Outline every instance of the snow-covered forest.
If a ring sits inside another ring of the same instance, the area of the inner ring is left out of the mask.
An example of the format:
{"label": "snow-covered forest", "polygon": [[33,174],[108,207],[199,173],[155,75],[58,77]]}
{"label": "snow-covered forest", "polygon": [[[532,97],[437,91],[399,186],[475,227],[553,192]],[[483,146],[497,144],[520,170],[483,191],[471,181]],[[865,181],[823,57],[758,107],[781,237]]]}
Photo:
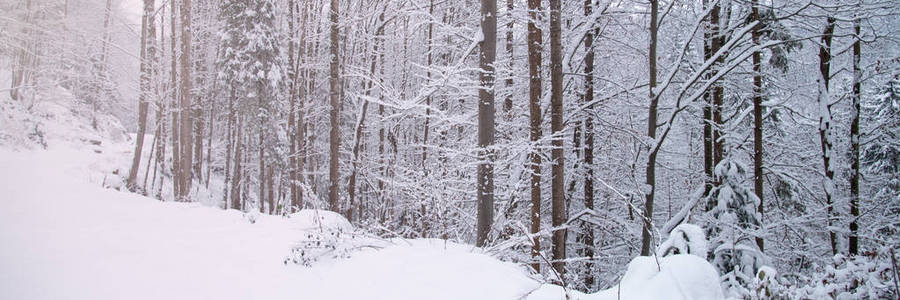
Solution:
{"label": "snow-covered forest", "polygon": [[900,299],[900,181],[900,2],[893,0],[218,0],[0,0],[0,225],[0,299],[120,299],[125,298],[228,299]]}

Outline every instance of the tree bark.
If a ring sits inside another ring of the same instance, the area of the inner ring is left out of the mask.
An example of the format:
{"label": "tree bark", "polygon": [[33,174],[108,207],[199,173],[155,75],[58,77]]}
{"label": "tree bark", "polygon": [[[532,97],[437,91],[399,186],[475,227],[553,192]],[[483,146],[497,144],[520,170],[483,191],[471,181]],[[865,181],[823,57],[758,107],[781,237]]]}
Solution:
{"label": "tree bark", "polygon": [[288,17],[288,30],[289,38],[288,45],[289,75],[290,81],[288,121],[289,155],[289,164],[288,168],[290,199],[290,206],[289,213],[293,213],[297,208],[299,203],[298,199],[299,195],[297,186],[298,180],[297,175],[299,171],[297,161],[297,139],[299,130],[296,125],[295,117],[297,112],[296,104],[298,95],[299,73],[299,53],[295,59],[295,10],[296,6],[294,0],[289,0],[288,3],[289,12]]}
{"label": "tree bark", "polygon": [[833,166],[831,166],[831,158],[833,154],[832,140],[830,129],[832,120],[831,109],[831,99],[829,91],[831,52],[831,45],[835,23],[835,19],[828,16],[822,38],[822,43],[819,50],[819,64],[820,70],[818,106],[820,115],[819,120],[819,125],[820,141],[822,148],[822,156],[825,173],[824,186],[826,205],[826,213],[828,230],[832,252],[833,255],[838,254],[836,233],[831,228],[834,218],[833,205],[834,175]]}
{"label": "tree bark", "polygon": [[172,134],[172,180],[174,200],[177,201],[182,189],[181,170],[181,162],[180,127],[179,109],[178,96],[179,92],[177,88],[178,84],[178,69],[177,65],[178,59],[176,25],[177,19],[176,0],[171,0],[169,5],[170,11],[171,69],[170,88],[172,94],[171,115],[171,120],[172,124],[170,129]]}
{"label": "tree bark", "polygon": [[497,16],[496,0],[481,0],[482,27],[483,39],[481,43],[480,68],[480,82],[478,110],[478,135],[479,157],[477,185],[478,199],[477,233],[476,246],[481,247],[485,246],[493,221],[494,195],[494,180],[493,167],[494,155],[492,147],[494,143],[495,133],[494,128],[495,124],[494,89],[497,30],[496,26]]}
{"label": "tree bark", "polygon": [[193,163],[192,158],[193,150],[191,146],[193,143],[193,112],[192,100],[193,96],[191,70],[191,44],[192,40],[191,25],[191,0],[182,0],[181,11],[181,52],[181,83],[180,87],[181,93],[181,132],[180,136],[181,142],[182,157],[180,165],[181,169],[181,182],[180,194],[175,196],[182,201],[190,201],[189,196],[191,188],[192,178],[192,169]]}
{"label": "tree bark", "polygon": [[553,266],[561,277],[564,273],[566,252],[566,243],[567,229],[560,229],[566,220],[566,209],[564,185],[565,178],[564,173],[564,142],[561,135],[563,128],[562,120],[563,108],[563,87],[561,29],[561,0],[550,0],[550,33],[551,55],[551,130],[553,137],[551,154],[552,160],[552,183],[551,187],[552,207],[552,225],[554,229],[552,236],[553,244]]}
{"label": "tree bark", "polygon": [[541,249],[539,236],[541,215],[541,167],[542,161],[538,144],[542,135],[542,118],[540,102],[542,94],[542,32],[537,23],[540,19],[541,13],[541,0],[528,0],[528,11],[529,20],[527,28],[528,34],[529,87],[530,140],[533,148],[528,154],[530,162],[531,178],[530,184],[531,188],[530,198],[531,202],[531,225],[532,243],[531,256],[534,261],[531,266],[536,272],[540,273],[540,264],[537,260]]}
{"label": "tree bark", "polygon": [[243,126],[242,118],[239,116],[237,120],[236,127],[237,133],[234,139],[235,143],[234,167],[234,170],[232,174],[231,193],[232,208],[239,210],[243,210],[243,198],[241,192],[242,177],[242,172],[241,168],[242,162],[243,134]]}
{"label": "tree bark", "polygon": [[849,238],[849,255],[859,255],[858,234],[859,202],[860,146],[859,142],[860,136],[859,130],[860,124],[861,80],[862,75],[860,67],[861,53],[860,28],[860,19],[854,20],[854,28],[856,39],[853,45],[853,59],[852,64],[853,72],[853,76],[851,98],[852,102],[851,107],[851,130],[850,135],[851,149],[850,158],[851,162],[850,179],[850,213],[851,221],[849,227],[850,231]]}
{"label": "tree bark", "polygon": [[507,14],[506,35],[506,43],[505,45],[508,58],[507,65],[507,77],[505,81],[505,85],[508,90],[504,104],[504,110],[506,113],[506,122],[511,122],[513,115],[512,109],[513,105],[513,80],[514,74],[513,70],[514,62],[514,47],[513,42],[514,36],[513,32],[514,22],[513,12],[514,8],[514,0],[507,0],[506,3]]}
{"label": "tree bark", "polygon": [[[648,136],[656,144],[657,115],[658,97],[654,90],[656,86],[657,76],[657,64],[656,60],[657,50],[657,40],[658,0],[651,0],[650,17],[649,66],[649,97],[650,103],[648,117]],[[650,145],[651,149],[648,158],[646,170],[646,183],[649,187],[649,192],[645,195],[646,199],[643,216],[643,225],[641,255],[646,256],[651,255],[652,233],[652,225],[654,198],[655,192],[655,167],[658,150],[657,145]]]}
{"label": "tree bark", "polygon": [[339,7],[339,0],[331,0],[330,15],[331,33],[330,31],[331,47],[330,80],[330,98],[331,110],[330,115],[331,119],[330,140],[330,152],[329,175],[330,186],[329,191],[329,204],[332,211],[340,213],[339,198],[339,162],[340,130],[339,126],[340,122],[339,118],[340,114],[340,89],[339,66],[339,29],[338,25]]}
{"label": "tree bark", "polygon": [[[584,60],[585,83],[584,102],[588,105],[586,112],[584,122],[584,167],[585,171],[584,184],[584,204],[586,209],[590,210],[594,210],[593,170],[594,126],[593,114],[594,112],[592,103],[594,99],[594,57],[593,40],[598,31],[594,26],[594,20],[588,20],[589,24],[593,24],[588,29],[585,36],[585,50],[586,52]],[[585,235],[583,238],[584,248],[584,256],[589,258],[586,262],[586,267],[587,271],[584,280],[585,285],[588,289],[592,289],[595,283],[595,279],[593,275],[597,273],[592,260],[594,255],[594,231],[589,224],[583,228]],[[584,15],[590,19],[593,14],[593,0],[584,0]]]}
{"label": "tree bark", "polygon": [[[763,87],[761,67],[761,55],[759,51],[755,51],[752,55],[753,71],[753,88],[754,138],[754,191],[759,201],[757,212],[759,213],[761,224],[763,224],[762,219],[764,215],[763,180],[763,140],[762,115]],[[758,0],[751,0],[751,20],[759,21]],[[757,25],[752,32],[753,45],[758,47],[760,36],[760,29]],[[755,239],[760,252],[764,252],[764,241],[762,237],[757,236]]]}

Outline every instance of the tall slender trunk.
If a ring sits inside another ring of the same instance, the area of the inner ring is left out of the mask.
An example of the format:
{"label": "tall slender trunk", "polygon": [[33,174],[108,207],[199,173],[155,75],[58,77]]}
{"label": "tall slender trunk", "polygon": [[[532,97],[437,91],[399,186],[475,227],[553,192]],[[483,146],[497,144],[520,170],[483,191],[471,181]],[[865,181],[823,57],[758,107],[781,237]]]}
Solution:
{"label": "tall slender trunk", "polygon": [[567,229],[559,229],[565,224],[567,214],[566,209],[564,185],[565,178],[564,173],[565,164],[564,159],[564,142],[562,138],[563,122],[562,118],[563,110],[563,87],[561,29],[561,0],[550,0],[550,20],[551,68],[551,131],[553,136],[551,153],[552,163],[552,183],[551,188],[552,206],[551,210],[553,231],[552,237],[553,245],[553,266],[561,277],[564,273],[566,253],[566,243]]}
{"label": "tall slender trunk", "polygon": [[513,69],[514,65],[514,46],[513,42],[514,36],[513,32],[514,22],[513,12],[514,8],[514,0],[506,0],[507,20],[506,44],[505,45],[508,59],[507,64],[507,77],[505,81],[505,85],[508,91],[504,103],[504,110],[506,114],[505,122],[511,122],[513,115],[512,109],[513,105],[513,94],[514,73]]}
{"label": "tall slender trunk", "polygon": [[[228,114],[226,128],[226,141],[225,168],[224,170],[225,176],[224,180],[223,201],[225,209],[229,208],[229,193],[233,187],[231,179],[232,175],[232,171],[231,167],[232,161],[232,150],[235,146],[234,138],[235,128],[235,116],[234,101],[235,93],[233,87],[229,87],[230,94],[228,100]],[[231,207],[237,209],[236,205]]]}
{"label": "tall slender trunk", "polygon": [[339,199],[339,170],[340,122],[340,89],[339,66],[339,26],[338,28],[339,5],[338,0],[331,0],[330,15],[330,24],[331,30],[330,34],[331,44],[330,85],[330,98],[331,110],[330,114],[331,120],[330,138],[329,189],[329,201],[330,209],[335,212],[340,212]]}
{"label": "tall slender trunk", "polygon": [[860,124],[861,80],[862,75],[860,67],[861,53],[860,28],[860,19],[854,20],[854,28],[856,39],[853,45],[853,62],[852,60],[853,75],[851,99],[852,99],[851,110],[851,130],[850,135],[851,149],[850,158],[851,162],[850,185],[850,213],[851,221],[849,227],[850,231],[849,238],[849,255],[859,255],[858,236],[859,198],[859,182],[860,146],[859,142],[860,136],[859,130]]}
{"label": "tall slender trunk", "polygon": [[[657,42],[658,26],[657,22],[658,18],[658,0],[651,0],[650,17],[649,66],[649,97],[650,103],[648,117],[648,136],[656,142],[658,96],[655,92],[657,77]],[[643,224],[641,256],[649,256],[651,251],[652,237],[652,226],[653,210],[655,190],[655,167],[658,150],[658,145],[650,145],[651,149],[648,156],[648,160],[646,170],[646,184],[650,187],[646,196],[643,218]]]}
{"label": "tall slender trunk", "polygon": [[191,146],[193,145],[193,112],[192,100],[193,96],[191,70],[191,44],[192,40],[191,25],[191,0],[182,0],[181,11],[181,52],[181,84],[180,88],[181,92],[181,132],[180,136],[181,140],[182,159],[180,164],[181,170],[181,182],[180,194],[175,196],[182,201],[190,201],[189,196],[192,182],[193,150]]}
{"label": "tall slender trunk", "polygon": [[153,50],[152,45],[148,47],[155,39],[155,27],[153,23],[153,12],[154,0],[144,0],[144,9],[142,21],[141,47],[140,54],[141,59],[140,66],[140,89],[138,111],[138,128],[134,154],[133,153],[132,165],[126,182],[128,189],[134,191],[136,188],[136,182],[143,148],[144,138],[146,131],[150,92],[150,71],[151,65],[150,63]]}
{"label": "tall slender trunk", "polygon": [[[753,92],[754,126],[754,191],[759,201],[757,211],[759,214],[761,223],[765,224],[762,220],[764,215],[763,180],[763,138],[762,117],[763,87],[761,67],[761,55],[759,51],[755,51],[752,56],[753,70]],[[759,13],[758,0],[752,0],[751,17],[753,21],[759,21]],[[758,46],[760,37],[760,28],[758,26],[753,29],[752,38],[754,46]],[[756,236],[756,243],[762,253],[764,250],[764,241],[762,237]]]}
{"label": "tall slender trunk", "polygon": [[541,11],[541,0],[528,0],[528,50],[529,72],[529,104],[530,126],[530,142],[534,148],[528,154],[530,163],[531,177],[530,184],[531,188],[530,198],[531,202],[530,225],[530,232],[533,236],[531,254],[534,261],[531,266],[536,272],[540,273],[540,264],[537,260],[541,249],[539,236],[541,219],[541,167],[542,161],[538,144],[542,135],[542,118],[540,102],[542,94],[542,33],[540,27],[535,23],[540,21]]}
{"label": "tall slender trunk", "polygon": [[[426,110],[422,148],[422,167],[427,176],[428,170],[426,166],[427,156],[427,146],[429,137],[431,113],[431,107],[432,97],[430,95],[426,97]],[[431,69],[433,62],[433,30],[434,22],[429,22],[429,23],[426,35],[427,41],[427,58],[426,81],[426,85],[431,85]],[[434,0],[429,0],[429,15],[433,16],[434,10]],[[383,20],[383,12],[380,17],[380,20]]]}
{"label": "tall slender trunk", "polygon": [[290,209],[287,211],[293,213],[298,207],[299,201],[298,185],[297,187],[298,180],[297,176],[298,172],[297,155],[297,134],[298,130],[296,125],[295,118],[297,111],[296,105],[298,94],[299,65],[297,59],[299,59],[299,52],[295,59],[295,12],[296,6],[294,0],[288,0],[288,7],[289,11],[288,18],[288,33],[289,37],[288,46],[289,74],[290,81],[288,123],[289,151],[289,165],[288,169],[290,197]]}
{"label": "tall slender trunk", "polygon": [[[594,206],[593,173],[594,169],[593,160],[594,134],[593,105],[591,104],[594,100],[594,57],[593,40],[598,32],[593,20],[588,20],[592,26],[588,28],[585,38],[585,50],[586,52],[584,60],[585,83],[584,101],[587,105],[587,108],[584,121],[584,167],[585,171],[584,194],[584,204],[586,209],[593,210]],[[589,258],[586,262],[586,266],[587,272],[585,276],[584,282],[588,289],[594,288],[595,280],[593,275],[598,271],[594,269],[593,259],[594,255],[594,231],[589,225],[584,228],[585,235],[583,239],[585,250],[583,255]],[[584,0],[584,15],[590,19],[593,14],[593,0]]]}
{"label": "tall slender trunk", "polygon": [[242,171],[241,167],[242,163],[243,133],[243,126],[242,117],[238,115],[236,126],[237,133],[234,139],[235,146],[234,165],[234,170],[232,175],[231,192],[231,196],[232,208],[240,210],[243,210],[243,198],[241,193],[242,175]]}
{"label": "tall slender trunk", "polygon": [[835,23],[835,19],[828,16],[822,38],[822,43],[819,50],[819,64],[820,70],[818,104],[819,115],[819,125],[820,141],[822,148],[822,156],[825,174],[824,183],[824,189],[826,204],[826,210],[827,224],[830,241],[831,250],[833,255],[838,253],[836,232],[832,229],[832,225],[834,218],[833,196],[834,188],[834,172],[831,160],[833,153],[831,126],[832,117],[831,112],[831,99],[829,90],[831,54],[831,45]]}
{"label": "tall slender trunk", "polygon": [[178,82],[178,69],[177,65],[178,59],[176,25],[177,19],[176,0],[171,0],[169,5],[170,13],[171,67],[170,86],[167,88],[171,91],[172,101],[170,108],[171,110],[171,120],[172,124],[170,129],[172,134],[172,170],[173,182],[172,180],[174,200],[179,202],[179,195],[181,195],[182,184],[181,173],[181,159],[180,130],[180,110],[178,100],[179,99]]}
{"label": "tall slender trunk", "polygon": [[[722,117],[724,94],[724,88],[721,79],[716,81],[712,86],[712,123],[713,160],[712,167],[714,168],[721,162],[724,156],[724,138],[723,129],[724,125]],[[723,19],[720,16],[721,7],[718,0],[710,14],[711,34],[711,55],[717,52],[723,47],[725,40],[724,31],[722,23]],[[712,69],[714,75],[724,63],[724,55],[717,58]],[[714,184],[719,186],[721,179],[714,179]],[[727,20],[727,16],[724,20]]]}
{"label": "tall slender trunk", "polygon": [[[703,139],[704,167],[705,180],[704,181],[704,196],[708,196],[712,188],[714,180],[714,171],[715,164],[713,151],[715,138],[713,128],[713,104],[712,89],[707,89],[703,95],[704,103],[702,111]],[[709,61],[715,52],[712,48],[712,44],[713,35],[711,22],[707,20],[704,32],[703,51],[704,61]],[[713,72],[708,72],[702,75],[705,81],[711,80]],[[703,8],[706,9],[709,4],[709,0],[703,0]]]}
{"label": "tall slender trunk", "polygon": [[493,172],[494,152],[491,148],[494,144],[495,128],[494,88],[497,32],[497,13],[496,0],[481,0],[481,23],[483,38],[481,45],[480,65],[481,71],[479,76],[481,87],[479,91],[478,114],[478,137],[479,157],[477,185],[478,202],[477,233],[476,246],[484,247],[491,229],[493,221],[494,197],[494,176]]}

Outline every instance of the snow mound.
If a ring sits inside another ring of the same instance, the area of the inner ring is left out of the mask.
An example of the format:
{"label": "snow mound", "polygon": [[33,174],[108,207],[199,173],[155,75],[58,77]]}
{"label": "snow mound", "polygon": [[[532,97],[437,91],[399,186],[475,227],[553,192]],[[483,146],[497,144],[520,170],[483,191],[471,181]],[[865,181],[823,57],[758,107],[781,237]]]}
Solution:
{"label": "snow mound", "polygon": [[616,299],[633,300],[654,300],[658,299],[675,300],[714,300],[725,299],[719,283],[719,275],[710,263],[698,256],[685,254],[679,254],[666,257],[656,257],[642,256],[636,257],[629,263],[628,268],[618,286],[592,294],[585,294],[570,290],[566,299],[566,292],[558,285],[545,285],[530,295],[529,300],[573,299],[588,300],[612,300]]}

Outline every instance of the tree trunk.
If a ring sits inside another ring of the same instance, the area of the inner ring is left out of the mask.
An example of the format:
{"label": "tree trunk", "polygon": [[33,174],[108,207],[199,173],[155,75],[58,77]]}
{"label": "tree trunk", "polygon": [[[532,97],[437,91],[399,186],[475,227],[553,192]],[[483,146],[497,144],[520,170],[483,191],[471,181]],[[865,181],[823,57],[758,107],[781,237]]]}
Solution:
{"label": "tree trunk", "polygon": [[144,0],[144,9],[142,21],[142,29],[140,57],[141,57],[140,70],[141,74],[140,79],[140,88],[138,112],[138,128],[134,154],[132,164],[126,184],[129,190],[134,191],[136,188],[136,182],[143,148],[144,138],[146,131],[150,91],[150,67],[150,59],[153,48],[147,46],[155,40],[155,28],[152,15],[153,13],[154,0]]}
{"label": "tree trunk", "polygon": [[177,82],[178,84],[178,76],[177,60],[178,62],[177,46],[176,23],[177,19],[176,0],[170,0],[170,13],[171,67],[170,84],[169,89],[172,93],[171,116],[172,127],[170,128],[172,136],[172,180],[174,200],[178,202],[182,183],[181,176],[181,161],[180,126],[178,95]]}
{"label": "tree trunk", "polygon": [[514,47],[513,42],[514,36],[513,32],[514,22],[513,12],[514,8],[514,0],[507,0],[506,3],[507,14],[506,35],[506,43],[505,45],[508,58],[507,65],[507,77],[505,83],[508,93],[504,102],[504,110],[506,113],[506,122],[511,122],[513,115],[512,111],[513,103],[513,80],[514,74],[513,70],[514,56]]}
{"label": "tree trunk", "polygon": [[494,154],[491,148],[494,144],[495,130],[494,86],[497,31],[497,13],[496,0],[481,0],[482,29],[483,37],[481,44],[480,66],[482,70],[479,75],[481,86],[479,90],[478,115],[478,135],[479,157],[477,185],[478,199],[477,233],[476,246],[481,247],[485,246],[486,241],[491,230],[493,219],[494,197],[494,179],[493,168]]}
{"label": "tree trunk", "polygon": [[819,123],[820,142],[822,147],[822,156],[825,173],[824,186],[826,205],[826,210],[827,224],[832,254],[838,254],[836,234],[831,228],[834,217],[833,197],[834,185],[834,175],[833,166],[831,166],[831,158],[833,154],[832,138],[830,130],[832,118],[831,111],[831,99],[829,91],[831,52],[831,45],[835,23],[835,19],[828,16],[822,38],[822,43],[819,50],[819,61],[820,73],[819,86],[818,109],[820,114]]}
{"label": "tree trunk", "polygon": [[234,165],[234,170],[232,174],[231,193],[232,208],[240,210],[243,210],[242,204],[243,202],[243,198],[241,193],[242,173],[241,167],[242,163],[243,133],[243,124],[242,119],[239,115],[236,125],[237,134],[234,139],[235,146]]}
{"label": "tree trunk", "polygon": [[[224,207],[225,209],[229,208],[229,193],[231,189],[229,187],[232,183],[231,179],[232,173],[231,165],[232,161],[232,149],[235,147],[234,136],[236,124],[235,119],[234,101],[235,93],[233,87],[229,87],[230,93],[228,101],[228,114],[226,128],[226,143],[225,147],[226,152],[225,159],[226,159],[224,172],[225,176],[223,184],[224,185],[223,196]],[[231,207],[237,209],[234,205]]]}
{"label": "tree trunk", "polygon": [[[707,89],[704,94],[703,98],[705,102],[702,109],[703,117],[702,123],[703,127],[704,170],[705,175],[704,190],[704,197],[709,195],[714,181],[714,172],[715,164],[713,150],[714,146],[713,119],[712,113],[713,109],[713,104],[712,89]],[[712,42],[713,36],[711,22],[707,22],[706,30],[704,30],[704,42],[703,47],[704,61],[709,61],[714,53],[712,49]],[[705,81],[709,81],[712,77],[712,72],[708,72],[703,75]],[[703,0],[703,9],[707,8],[709,0]]]}
{"label": "tree trunk", "polygon": [[193,96],[191,70],[191,44],[192,40],[191,27],[191,0],[182,0],[181,11],[181,42],[181,83],[180,87],[181,111],[181,132],[180,136],[181,142],[182,158],[180,163],[182,184],[181,182],[180,194],[175,196],[182,201],[190,201],[189,196],[191,188],[192,178],[192,168],[193,140],[192,136],[193,132],[193,112],[192,100]]}
{"label": "tree trunk", "polygon": [[[657,64],[656,60],[657,50],[657,38],[658,0],[651,0],[650,19],[649,64],[649,97],[650,103],[648,117],[648,136],[656,144],[657,115],[658,97],[654,90],[656,86],[657,74]],[[651,255],[652,233],[652,223],[655,188],[655,165],[659,147],[656,145],[650,145],[651,149],[649,153],[646,171],[646,183],[649,187],[649,191],[645,196],[646,198],[643,217],[643,225],[641,255],[646,256]]]}
{"label": "tree trunk", "polygon": [[[422,152],[422,168],[427,177],[428,170],[426,166],[427,156],[427,145],[429,138],[431,111],[431,103],[432,98],[430,95],[426,97],[426,105]],[[433,62],[433,28],[434,22],[429,22],[429,23],[426,35],[427,41],[427,57],[426,80],[426,86],[431,85],[431,69]],[[433,16],[434,10],[434,0],[429,0],[429,15]],[[380,16],[379,20],[383,20],[383,12]],[[374,71],[369,73],[374,76]]]}
{"label": "tree trunk", "polygon": [[565,178],[564,173],[564,142],[561,135],[563,128],[563,98],[562,48],[561,41],[561,0],[550,0],[550,33],[551,55],[551,131],[553,136],[551,153],[552,163],[552,184],[551,188],[552,206],[552,225],[554,229],[552,236],[553,246],[553,266],[560,277],[564,274],[566,251],[566,243],[567,229],[559,229],[566,221],[566,209],[564,185]]}
{"label": "tree trunk", "polygon": [[540,233],[541,205],[541,167],[542,161],[538,144],[542,135],[542,116],[541,112],[542,80],[542,31],[536,22],[540,21],[541,11],[541,0],[528,0],[528,44],[529,78],[529,104],[530,126],[530,139],[533,149],[528,153],[531,173],[531,191],[530,195],[531,205],[531,225],[530,232],[533,236],[531,254],[534,261],[531,266],[536,272],[540,273],[540,264],[537,260],[540,253],[540,237],[536,234]]}
{"label": "tree trunk", "polygon": [[339,162],[340,130],[339,126],[340,122],[339,118],[340,114],[340,89],[339,66],[339,29],[338,25],[339,7],[338,0],[331,0],[330,10],[331,34],[330,32],[331,46],[330,81],[330,98],[331,110],[330,115],[331,119],[330,140],[330,153],[329,176],[330,185],[329,192],[329,204],[332,211],[340,213],[339,198]]}
{"label": "tree trunk", "polygon": [[850,214],[851,216],[849,242],[849,254],[852,256],[859,254],[858,235],[859,201],[859,182],[860,146],[859,142],[860,136],[859,129],[860,123],[861,81],[862,74],[860,68],[861,52],[860,29],[860,20],[856,19],[854,23],[854,30],[856,35],[856,39],[853,45],[853,59],[852,63],[853,73],[851,100],[851,130],[850,135],[851,149],[850,158],[851,162],[850,179]]}
{"label": "tree trunk", "polygon": [[296,43],[295,36],[295,12],[296,6],[294,0],[288,0],[288,7],[289,11],[288,18],[288,33],[289,37],[288,46],[289,74],[290,81],[289,96],[288,126],[287,130],[289,141],[289,163],[288,168],[290,199],[290,206],[289,213],[293,213],[298,206],[298,181],[297,176],[298,172],[297,155],[297,128],[295,118],[297,111],[296,104],[298,95],[299,73],[299,53],[295,56],[295,47]]}
{"label": "tree trunk", "polygon": [[[753,83],[754,87],[753,92],[754,126],[754,191],[759,200],[757,211],[759,213],[761,224],[765,224],[762,219],[764,215],[763,186],[763,138],[762,117],[763,87],[761,67],[761,55],[759,51],[755,51],[752,56],[753,70]],[[751,19],[755,21],[759,21],[758,0],[752,0]],[[759,46],[760,29],[757,25],[753,30],[752,34],[753,46]],[[764,241],[762,237],[756,236],[756,242],[761,252],[764,252]]]}
{"label": "tree trunk", "polygon": [[[584,204],[586,209],[590,210],[594,210],[593,169],[594,128],[593,117],[593,107],[592,103],[594,99],[594,59],[593,40],[598,31],[594,26],[594,20],[588,20],[592,27],[588,28],[585,38],[585,50],[586,52],[584,61],[585,81],[585,88],[584,101],[587,105],[587,108],[584,121],[584,167],[585,171],[584,194]],[[588,289],[592,289],[595,283],[595,279],[593,275],[597,273],[592,260],[594,255],[594,230],[589,225],[584,227],[585,235],[583,239],[585,250],[583,255],[589,258],[586,262],[586,273],[584,281],[585,285]],[[584,0],[584,15],[589,18],[592,18],[593,11],[592,0]]]}

